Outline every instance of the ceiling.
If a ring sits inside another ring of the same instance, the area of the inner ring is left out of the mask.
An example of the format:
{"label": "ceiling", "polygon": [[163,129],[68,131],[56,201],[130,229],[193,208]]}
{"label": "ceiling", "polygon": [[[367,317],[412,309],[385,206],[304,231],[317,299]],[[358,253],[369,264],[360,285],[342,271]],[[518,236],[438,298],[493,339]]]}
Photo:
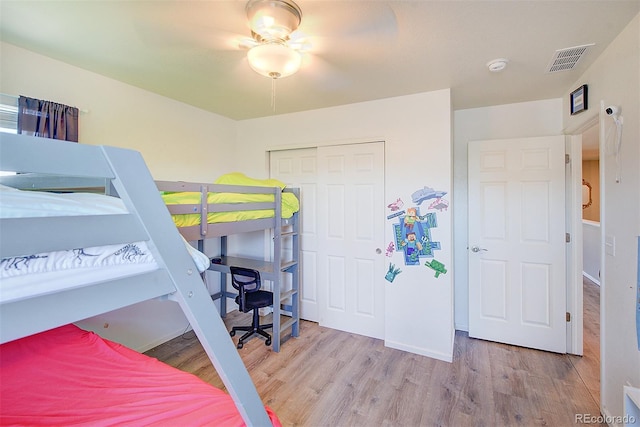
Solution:
{"label": "ceiling", "polygon": [[[297,0],[303,15],[299,30],[305,34],[311,48],[304,54],[302,69],[295,75],[275,81],[275,110],[272,106],[272,81],[252,71],[248,66],[245,49],[238,47],[239,40],[250,35],[245,10],[246,0],[202,0],[126,1],[104,0],[67,1],[1,0],[0,5],[0,36],[3,41],[236,120],[255,118],[450,88],[454,110],[561,97],[625,26],[640,10],[640,0],[605,0],[399,1],[357,1]],[[553,73],[546,72],[555,50],[595,43],[573,70]],[[486,63],[497,58],[508,58],[508,67],[500,73],[489,73]]]}

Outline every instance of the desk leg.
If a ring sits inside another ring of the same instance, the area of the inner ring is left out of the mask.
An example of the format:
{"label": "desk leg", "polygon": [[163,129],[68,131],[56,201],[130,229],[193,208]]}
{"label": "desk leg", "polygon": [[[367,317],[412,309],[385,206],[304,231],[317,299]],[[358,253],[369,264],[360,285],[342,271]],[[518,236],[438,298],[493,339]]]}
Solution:
{"label": "desk leg", "polygon": [[221,295],[220,302],[220,314],[223,319],[227,313],[227,291],[226,287],[227,281],[226,273],[220,272],[220,291]]}

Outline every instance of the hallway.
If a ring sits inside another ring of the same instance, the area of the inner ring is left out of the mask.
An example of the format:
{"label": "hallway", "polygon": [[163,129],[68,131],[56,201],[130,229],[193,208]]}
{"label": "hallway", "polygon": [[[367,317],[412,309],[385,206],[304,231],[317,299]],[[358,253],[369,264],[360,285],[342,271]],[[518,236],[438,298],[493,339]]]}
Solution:
{"label": "hallway", "polygon": [[584,330],[583,343],[583,356],[579,356],[569,355],[569,359],[583,381],[597,405],[600,406],[600,286],[596,284],[587,278],[583,276],[583,326]]}

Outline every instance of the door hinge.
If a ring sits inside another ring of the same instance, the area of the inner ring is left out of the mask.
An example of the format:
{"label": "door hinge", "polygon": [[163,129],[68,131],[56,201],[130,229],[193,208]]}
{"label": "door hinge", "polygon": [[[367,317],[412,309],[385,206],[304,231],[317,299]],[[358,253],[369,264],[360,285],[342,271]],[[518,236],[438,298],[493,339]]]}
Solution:
{"label": "door hinge", "polygon": [[570,322],[571,320],[571,316],[570,312],[566,312],[566,322]]}
{"label": "door hinge", "polygon": [[565,235],[565,239],[567,243],[571,242],[571,238],[570,233],[566,233]]}
{"label": "door hinge", "polygon": [[570,156],[569,154],[565,154],[565,164],[569,164],[570,162]]}

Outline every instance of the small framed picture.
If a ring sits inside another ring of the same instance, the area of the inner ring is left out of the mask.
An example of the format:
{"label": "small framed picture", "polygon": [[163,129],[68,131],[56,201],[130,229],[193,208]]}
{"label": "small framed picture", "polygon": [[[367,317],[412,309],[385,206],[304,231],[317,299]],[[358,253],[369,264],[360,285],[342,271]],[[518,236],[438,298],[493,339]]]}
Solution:
{"label": "small framed picture", "polygon": [[588,89],[586,84],[581,86],[570,94],[570,110],[572,116],[588,109]]}

